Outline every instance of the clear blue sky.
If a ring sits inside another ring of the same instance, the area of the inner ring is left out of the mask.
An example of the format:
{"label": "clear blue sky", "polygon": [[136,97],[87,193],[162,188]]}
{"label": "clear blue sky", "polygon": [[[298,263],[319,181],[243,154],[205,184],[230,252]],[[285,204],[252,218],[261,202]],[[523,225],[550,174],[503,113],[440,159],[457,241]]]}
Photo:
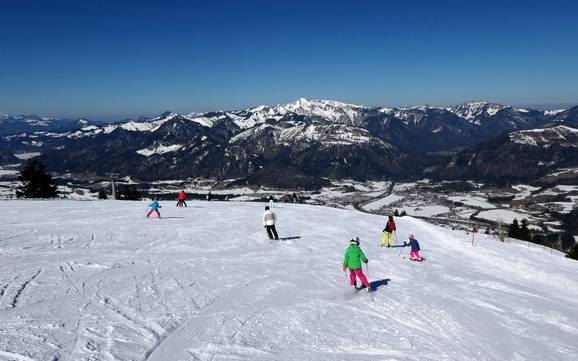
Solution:
{"label": "clear blue sky", "polygon": [[425,103],[442,105],[470,100],[485,100],[510,104],[545,104],[578,103],[578,4],[574,1],[403,1],[399,0],[299,1],[75,1],[3,1],[0,10],[0,111],[11,113],[33,113],[58,116],[82,116],[110,119],[159,113],[165,110],[184,112],[242,108],[253,105],[290,102],[300,97],[332,99],[361,104],[399,106]]}

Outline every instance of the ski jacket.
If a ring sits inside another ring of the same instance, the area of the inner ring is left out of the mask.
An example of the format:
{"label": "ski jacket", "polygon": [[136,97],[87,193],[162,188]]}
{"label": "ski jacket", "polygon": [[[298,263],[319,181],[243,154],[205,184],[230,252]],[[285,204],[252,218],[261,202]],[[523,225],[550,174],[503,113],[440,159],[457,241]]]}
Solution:
{"label": "ski jacket", "polygon": [[390,220],[389,219],[383,231],[383,232],[387,232],[392,233],[396,230],[396,226],[394,221]]}
{"label": "ski jacket", "polygon": [[157,209],[160,207],[158,201],[154,200],[156,201],[152,201],[149,205],[149,208],[153,211],[159,210]]}
{"label": "ski jacket", "polygon": [[411,250],[415,252],[420,250],[419,242],[415,239],[414,239],[409,242],[409,246],[411,247]]}
{"label": "ski jacket", "polygon": [[181,200],[186,200],[186,193],[184,192],[180,192],[178,195],[178,199]]}
{"label": "ski jacket", "polygon": [[266,226],[270,226],[275,225],[277,218],[275,214],[275,213],[270,210],[268,210],[264,212],[263,217],[263,225]]}
{"label": "ski jacket", "polygon": [[351,244],[347,249],[345,253],[344,260],[343,264],[346,268],[355,270],[356,269],[362,269],[362,262],[366,263],[368,260],[359,246],[355,244]]}

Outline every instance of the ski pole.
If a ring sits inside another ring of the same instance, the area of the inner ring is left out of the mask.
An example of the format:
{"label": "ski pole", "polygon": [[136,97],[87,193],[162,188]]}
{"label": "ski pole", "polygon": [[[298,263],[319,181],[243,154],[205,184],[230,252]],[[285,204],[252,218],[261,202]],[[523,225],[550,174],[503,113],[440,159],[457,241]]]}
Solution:
{"label": "ski pole", "polygon": [[403,250],[405,247],[405,246],[401,248],[399,253],[398,257],[401,257],[401,253],[402,255]]}
{"label": "ski pole", "polygon": [[398,244],[398,236],[396,228],[395,230],[395,239],[396,237],[395,243],[397,247]]}
{"label": "ski pole", "polygon": [[368,263],[365,263],[366,267],[367,274],[367,278],[370,278],[369,268],[368,267]]}

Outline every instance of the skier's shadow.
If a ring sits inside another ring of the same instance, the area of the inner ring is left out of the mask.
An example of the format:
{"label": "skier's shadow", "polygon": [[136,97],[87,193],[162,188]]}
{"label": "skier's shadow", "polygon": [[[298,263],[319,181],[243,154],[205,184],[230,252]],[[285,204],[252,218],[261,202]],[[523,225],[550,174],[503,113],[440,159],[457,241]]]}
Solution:
{"label": "skier's shadow", "polygon": [[391,248],[402,248],[407,246],[401,245],[392,245]]}
{"label": "skier's shadow", "polygon": [[163,217],[163,219],[184,219],[187,217],[178,217],[174,216],[170,216],[168,217]]}
{"label": "skier's shadow", "polygon": [[289,237],[281,237],[280,240],[283,241],[292,240],[299,239],[302,237],[300,236],[293,236]]}
{"label": "skier's shadow", "polygon": [[370,286],[371,290],[376,290],[383,286],[387,286],[390,280],[392,279],[382,279],[376,281],[370,282]]}

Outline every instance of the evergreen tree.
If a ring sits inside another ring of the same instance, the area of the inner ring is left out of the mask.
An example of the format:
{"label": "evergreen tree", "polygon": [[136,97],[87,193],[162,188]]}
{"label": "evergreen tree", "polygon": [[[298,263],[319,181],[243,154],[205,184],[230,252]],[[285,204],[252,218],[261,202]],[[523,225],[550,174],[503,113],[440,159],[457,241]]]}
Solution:
{"label": "evergreen tree", "polygon": [[46,168],[38,159],[34,158],[33,159],[29,159],[21,170],[18,179],[21,184],[18,186],[16,194],[18,198],[55,198],[58,193],[56,184],[54,180],[46,169]]}
{"label": "evergreen tree", "polygon": [[517,238],[527,241],[531,241],[531,237],[529,228],[528,227],[528,223],[527,219],[523,219],[521,223],[521,226],[519,232],[519,237]]}
{"label": "evergreen tree", "polygon": [[578,244],[574,244],[566,256],[568,258],[575,259],[573,260],[578,260]]}
{"label": "evergreen tree", "polygon": [[552,247],[553,246],[552,242],[545,239],[542,235],[538,234],[534,234],[531,239],[531,242],[537,244],[543,245],[548,247]]}
{"label": "evergreen tree", "polygon": [[501,222],[498,222],[498,230],[497,232],[498,238],[500,242],[504,242],[505,240],[506,233],[505,230],[504,230]]}
{"label": "evergreen tree", "polygon": [[520,235],[520,229],[519,224],[517,219],[514,219],[512,223],[509,227],[508,233],[508,237],[519,239]]}
{"label": "evergreen tree", "polygon": [[98,198],[102,200],[106,200],[108,197],[106,191],[102,190],[100,190],[98,194]]}
{"label": "evergreen tree", "polygon": [[127,200],[139,200],[140,198],[140,193],[137,188],[133,188],[125,185],[122,192],[121,191],[120,195],[121,196],[116,199]]}

